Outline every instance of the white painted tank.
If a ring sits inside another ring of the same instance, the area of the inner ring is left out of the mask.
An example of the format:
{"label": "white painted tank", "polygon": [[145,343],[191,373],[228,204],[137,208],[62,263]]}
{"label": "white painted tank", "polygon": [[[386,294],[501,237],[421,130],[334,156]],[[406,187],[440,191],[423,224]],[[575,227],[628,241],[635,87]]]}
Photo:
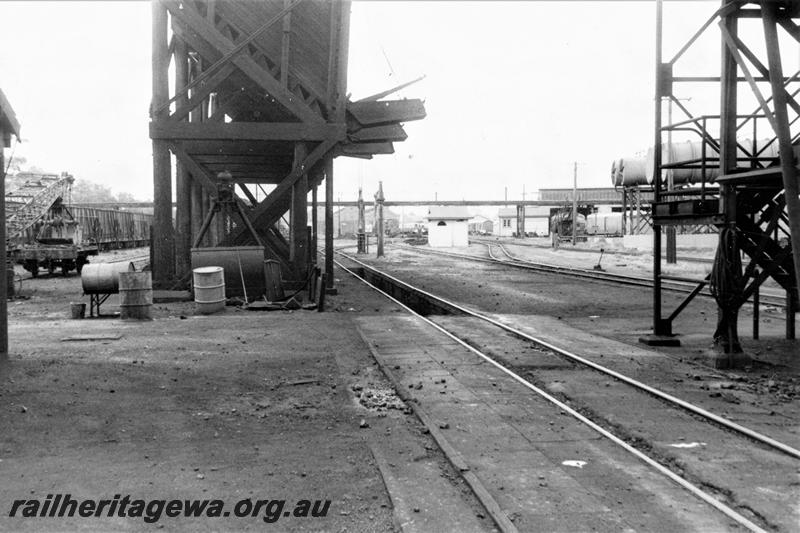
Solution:
{"label": "white painted tank", "polygon": [[612,183],[614,187],[625,186],[630,186],[647,184],[645,173],[646,160],[642,157],[629,157],[619,159],[612,164]]}
{"label": "white painted tank", "polygon": [[592,213],[586,217],[586,233],[589,235],[622,235],[622,217],[621,213]]}
{"label": "white painted tank", "polygon": [[[662,164],[669,162],[675,163],[680,162],[698,161],[702,159],[702,145],[700,141],[693,142],[685,141],[672,143],[671,155],[667,144],[662,145]],[[673,184],[690,184],[699,183],[703,176],[702,168],[694,169],[673,169]],[[757,141],[756,146],[757,151],[764,149],[762,153],[757,154],[759,158],[769,158],[778,157],[778,149],[776,141],[769,144],[768,138]],[[749,139],[738,140],[740,147],[737,151],[738,167],[743,168],[750,168],[750,162],[742,159],[749,157],[742,149],[752,152],[753,142]],[[652,185],[654,176],[654,151],[652,147],[647,151],[646,172],[647,183]],[[720,174],[718,162],[714,161],[707,164],[705,178],[706,183],[715,181]],[[719,159],[719,154],[716,149],[706,144],[706,159]]]}

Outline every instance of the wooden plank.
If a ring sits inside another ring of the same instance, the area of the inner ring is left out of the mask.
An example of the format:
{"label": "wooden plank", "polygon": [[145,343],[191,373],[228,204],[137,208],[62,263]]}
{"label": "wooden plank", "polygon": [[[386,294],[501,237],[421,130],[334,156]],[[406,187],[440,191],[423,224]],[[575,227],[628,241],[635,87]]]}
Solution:
{"label": "wooden plank", "polygon": [[[305,171],[300,175],[291,188],[291,198],[290,219],[289,258],[292,263],[295,276],[299,279],[305,278],[308,247],[307,236],[307,217],[308,173],[309,167],[305,167]],[[295,144],[295,153],[294,170],[304,163],[307,156],[307,147],[305,143],[299,142]]]}
{"label": "wooden plank", "polygon": [[362,102],[377,101],[396,92],[400,90],[416,83],[424,79],[425,77],[424,75],[415,79],[396,86],[387,90],[362,98],[356,102]]}
{"label": "wooden plank", "polygon": [[340,10],[338,33],[339,42],[338,46],[337,73],[337,92],[338,100],[336,104],[336,113],[335,117],[337,121],[344,121],[346,113],[345,105],[347,98],[347,81],[350,26],[351,0],[342,0],[339,4]]}
{"label": "wooden plank", "polygon": [[247,207],[252,207],[258,204],[258,202],[256,198],[245,184],[239,183],[239,188],[248,199],[250,202],[250,206]]}
{"label": "wooden plank", "polygon": [[287,157],[291,158],[293,153],[292,142],[276,141],[246,141],[244,140],[232,141],[208,140],[200,139],[184,140],[181,144],[185,151],[193,156],[200,155],[265,155]]}
{"label": "wooden plank", "polygon": [[[191,270],[191,255],[190,250],[192,242],[191,229],[191,181],[188,171],[180,161],[176,161],[175,170],[175,199],[176,203],[175,218],[175,249],[176,277],[181,278]],[[176,91],[186,86],[189,81],[189,60],[187,46],[185,42],[173,34],[174,49],[173,54],[175,73],[175,85]],[[176,100],[176,106],[180,108],[188,103],[185,96]],[[187,111],[185,116],[190,113]]]}
{"label": "wooden plank", "polygon": [[[252,165],[270,165],[284,167],[288,170],[291,168],[292,159],[279,154],[276,155],[255,153],[255,154],[191,154],[198,164],[229,164]],[[189,149],[186,153],[191,153]]]}
{"label": "wooden plank", "polygon": [[345,156],[354,155],[394,154],[393,142],[385,142],[383,143],[358,143],[342,144],[340,147],[340,153]]}
{"label": "wooden plank", "polygon": [[[288,210],[291,199],[291,190],[294,184],[301,176],[307,172],[336,146],[336,141],[326,140],[317,145],[308,155],[303,162],[290,172],[267,197],[254,209],[252,218],[254,225],[267,227],[273,224]],[[229,239],[234,243],[244,232],[239,231]]]}
{"label": "wooden plank", "polygon": [[12,133],[17,137],[19,137],[20,126],[18,122],[14,111],[12,107],[3,92],[0,89],[0,118],[4,119],[6,123],[4,134]]}
{"label": "wooden plank", "polygon": [[186,102],[180,102],[175,111],[169,116],[169,121],[173,123],[179,122],[188,116],[191,111],[195,108],[211,94],[219,88],[220,84],[227,80],[236,69],[233,65],[227,64],[219,68],[217,72],[205,81],[192,89],[192,96]]}
{"label": "wooden plank", "polygon": [[334,173],[333,156],[326,156],[324,164],[325,188],[325,271],[321,285],[320,302],[320,308],[323,308],[323,301],[325,292],[329,289],[333,289],[334,282],[333,273],[333,257],[334,253],[333,236],[333,219]]}
{"label": "wooden plank", "polygon": [[[282,42],[280,67],[281,85],[286,88],[288,85],[290,49],[291,45],[291,13],[287,13],[284,17],[282,25]],[[288,7],[292,0],[284,0],[284,7]]]}
{"label": "wooden plank", "polygon": [[359,123],[365,126],[373,126],[381,124],[386,124],[425,119],[426,114],[424,105],[421,99],[410,99],[408,100],[376,101],[357,102],[347,103],[347,109]]}
{"label": "wooden plank", "polygon": [[150,138],[155,139],[163,139],[176,140],[185,139],[230,140],[318,141],[329,140],[338,141],[346,139],[346,127],[342,124],[325,124],[258,122],[204,123],[175,123],[164,120],[151,122],[150,127]]}
{"label": "wooden plank", "polygon": [[363,128],[354,132],[350,133],[349,137],[351,141],[358,142],[401,142],[407,139],[407,135],[402,127],[398,124],[380,125],[379,126]]}
{"label": "wooden plank", "polygon": [[[237,2],[227,2],[225,6],[226,18],[230,24],[238,30],[244,33],[251,33],[255,27],[250,9],[257,6],[249,5],[245,6]],[[293,78],[305,89],[317,99],[322,101],[324,93],[320,87],[319,83],[315,81],[310,73],[306,71],[302,68],[302,64],[294,64],[290,63],[288,67],[288,72],[290,79]],[[257,50],[271,61],[275,63],[271,50],[257,39],[255,43]]]}
{"label": "wooden plank", "polygon": [[191,173],[194,181],[201,184],[203,188],[210,195],[217,196],[217,188],[206,170],[197,164],[182,148],[179,143],[172,142],[167,144],[170,150],[185,166],[187,170]]}
{"label": "wooden plank", "polygon": [[227,170],[232,173],[233,177],[237,179],[248,177],[253,177],[280,180],[287,172],[281,172],[282,168],[276,166],[266,165],[236,165],[219,163],[217,164],[203,164],[202,166],[207,169],[210,176],[215,176],[220,172]]}
{"label": "wooden plank", "polygon": [[[242,39],[227,53],[210,67],[190,84],[182,89],[171,99],[156,110],[158,112],[185,95],[185,93],[197,83],[202,83],[210,74],[230,61],[241,52],[245,51],[250,52],[253,46],[254,40],[265,32],[274,24],[280,21],[282,16],[289,13],[297,5],[304,0],[297,0],[296,4],[290,4],[286,6],[277,14],[259,27],[250,35],[242,35]],[[221,25],[216,25],[216,17],[212,16],[207,21],[199,14],[200,6],[196,4],[182,3],[182,9],[191,10],[196,19],[206,21],[211,28],[220,28],[220,32],[232,42],[235,40],[234,33],[239,37],[239,32],[233,31],[223,19]],[[270,65],[265,65],[266,69],[273,74],[277,74]]]}
{"label": "wooden plank", "polygon": [[[239,69],[266,91],[290,112],[302,121],[310,123],[322,123],[323,119],[302,101],[281,86],[279,81],[255,62],[250,56],[246,55],[246,50],[234,56],[230,59]],[[177,3],[165,2],[161,0],[173,16],[190,26],[211,45],[224,55],[232,52],[236,45],[224,36],[204,19],[190,9],[181,9]]]}
{"label": "wooden plank", "polygon": [[[173,224],[172,215],[172,167],[168,148],[163,141],[153,139],[153,191],[154,199],[152,253],[152,268],[153,284],[156,288],[172,279],[175,273]],[[170,60],[168,53],[168,18],[166,9],[158,2],[152,2],[151,9],[152,31],[151,35],[152,81],[152,103],[151,112],[152,120],[166,117],[169,109],[165,108],[156,112],[169,99],[169,80],[168,71]]]}

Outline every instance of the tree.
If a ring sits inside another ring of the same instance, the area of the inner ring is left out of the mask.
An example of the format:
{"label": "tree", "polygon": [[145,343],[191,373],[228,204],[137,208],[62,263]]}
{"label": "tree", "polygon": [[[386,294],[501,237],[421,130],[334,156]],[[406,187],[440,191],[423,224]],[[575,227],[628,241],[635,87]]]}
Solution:
{"label": "tree", "polygon": [[72,203],[111,203],[118,200],[114,195],[109,187],[86,180],[78,179],[73,183],[72,190]]}

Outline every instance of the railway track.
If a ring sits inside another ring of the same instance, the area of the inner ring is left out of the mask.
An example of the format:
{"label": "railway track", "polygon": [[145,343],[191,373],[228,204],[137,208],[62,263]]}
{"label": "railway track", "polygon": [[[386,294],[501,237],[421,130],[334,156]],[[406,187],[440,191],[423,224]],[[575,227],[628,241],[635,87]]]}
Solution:
{"label": "railway track", "polygon": [[[693,263],[712,264],[714,258],[686,256],[679,255],[675,258],[679,261],[683,261]],[[538,244],[529,242],[514,242],[513,246],[519,246],[551,250],[553,249],[551,245]],[[636,257],[640,254],[616,250],[605,249],[603,254],[627,257]],[[584,253],[597,255],[599,250],[577,247],[570,247],[567,249],[571,252]],[[472,235],[469,241],[484,244],[488,242],[496,243],[496,240],[476,238]]]}
{"label": "railway track", "polygon": [[[514,257],[502,244],[482,241],[476,241],[487,246],[489,257],[487,258],[466,254],[427,249],[406,245],[392,244],[400,247],[413,250],[420,253],[438,255],[483,262],[497,263],[516,268],[607,282],[617,284],[650,288],[654,286],[651,278],[640,277],[594,270],[570,267],[526,260]],[[676,276],[666,277],[662,278],[662,289],[666,291],[688,294],[696,290],[699,280],[695,280]],[[786,304],[785,297],[772,293],[767,293],[762,290],[760,296],[760,304],[784,308]],[[699,293],[700,296],[714,298],[705,286]],[[493,253],[492,246],[496,246],[505,259]]]}
{"label": "railway track", "polygon": [[[619,381],[657,399],[672,408],[690,413],[704,422],[734,433],[748,442],[767,447],[790,461],[800,459],[800,450],[753,429],[746,427],[696,405],[580,356],[459,304],[413,286],[341,252],[336,253],[367,272],[415,294],[435,302],[438,306],[455,310],[462,314],[486,323],[524,341],[549,350],[572,362]],[[672,469],[646,453],[646,449],[638,449],[635,439],[627,439],[617,436],[597,422],[582,414],[532,383],[507,363],[480,350],[455,330],[442,325],[416,313],[356,273],[337,261],[339,267],[356,276],[376,290],[398,303],[474,353],[535,393],[545,398],[618,445],[743,526],[753,531],[763,531],[762,527],[735,510],[708,491],[700,488]]]}

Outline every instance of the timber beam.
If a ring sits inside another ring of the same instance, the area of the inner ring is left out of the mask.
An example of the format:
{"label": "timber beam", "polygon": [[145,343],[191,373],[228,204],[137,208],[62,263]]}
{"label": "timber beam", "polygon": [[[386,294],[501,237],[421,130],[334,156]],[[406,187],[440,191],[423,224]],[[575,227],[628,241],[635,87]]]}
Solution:
{"label": "timber beam", "polygon": [[342,124],[322,124],[259,122],[213,123],[191,123],[156,121],[150,123],[150,138],[155,139],[180,140],[217,140],[232,141],[236,140],[257,141],[324,141],[328,140],[341,141],[346,139],[346,127]]}
{"label": "timber beam", "polygon": [[178,4],[161,0],[171,15],[193,29],[224,57],[232,53],[230,60],[244,73],[291,113],[305,122],[316,123],[323,123],[323,118],[313,110],[303,101],[281,85],[279,80],[275,79],[271,73],[264,69],[244,50],[240,53],[235,53],[236,45],[227,37],[221,33],[211,24],[192,9],[182,9]]}

